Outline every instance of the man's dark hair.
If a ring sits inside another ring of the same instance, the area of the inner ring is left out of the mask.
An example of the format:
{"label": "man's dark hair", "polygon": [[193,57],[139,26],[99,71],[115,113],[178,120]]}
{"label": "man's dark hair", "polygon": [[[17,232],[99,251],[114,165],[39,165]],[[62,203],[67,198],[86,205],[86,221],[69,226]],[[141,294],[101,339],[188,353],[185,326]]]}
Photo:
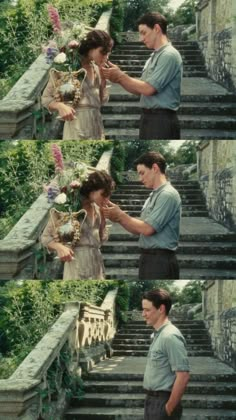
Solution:
{"label": "man's dark hair", "polygon": [[142,24],[147,26],[152,29],[154,28],[155,24],[157,24],[159,25],[161,29],[163,34],[166,35],[167,33],[167,26],[168,24],[166,18],[158,12],[150,12],[145,14],[138,19],[137,24],[138,26]]}
{"label": "man's dark hair", "polygon": [[166,166],[166,162],[164,157],[158,152],[151,151],[143,154],[138,158],[135,160],[134,164],[137,168],[137,165],[142,164],[151,169],[154,163],[155,163],[159,166],[161,173],[165,174]]}
{"label": "man's dark hair", "polygon": [[172,305],[172,301],[169,292],[164,289],[158,288],[144,293],[142,299],[145,299],[151,301],[154,307],[155,306],[158,310],[162,303],[165,307],[166,311],[166,315],[168,315]]}
{"label": "man's dark hair", "polygon": [[94,191],[101,189],[105,190],[103,196],[108,198],[111,194],[115,186],[115,184],[112,178],[106,171],[102,170],[100,171],[95,171],[89,175],[87,180],[83,182],[81,187],[80,190],[81,195],[85,197],[89,197],[89,194]]}

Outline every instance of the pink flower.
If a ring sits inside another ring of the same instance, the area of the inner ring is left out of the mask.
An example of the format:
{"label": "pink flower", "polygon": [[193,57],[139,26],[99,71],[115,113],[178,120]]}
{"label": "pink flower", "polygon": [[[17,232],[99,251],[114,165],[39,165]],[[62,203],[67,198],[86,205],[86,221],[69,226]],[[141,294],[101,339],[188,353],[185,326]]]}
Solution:
{"label": "pink flower", "polygon": [[53,5],[49,4],[47,7],[48,11],[48,14],[52,24],[54,32],[59,33],[60,33],[62,29],[61,26],[60,19],[58,11]]}
{"label": "pink flower", "polygon": [[52,144],[52,146],[51,148],[54,159],[55,164],[55,168],[56,172],[62,172],[64,168],[63,157],[61,150],[61,148],[56,144]]}
{"label": "pink flower", "polygon": [[71,40],[68,44],[68,47],[72,49],[74,49],[78,47],[79,46],[79,42],[75,40]]}
{"label": "pink flower", "polygon": [[79,181],[75,180],[70,183],[70,187],[73,189],[79,188],[81,185]]}

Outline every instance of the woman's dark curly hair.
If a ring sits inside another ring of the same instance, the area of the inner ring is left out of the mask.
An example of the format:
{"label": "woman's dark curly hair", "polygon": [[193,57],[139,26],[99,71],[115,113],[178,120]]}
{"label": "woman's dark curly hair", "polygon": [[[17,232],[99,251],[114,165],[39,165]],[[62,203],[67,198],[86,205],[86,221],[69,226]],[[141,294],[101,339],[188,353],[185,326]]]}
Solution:
{"label": "woman's dark curly hair", "polygon": [[78,51],[80,55],[85,56],[86,56],[91,49],[95,49],[99,47],[102,47],[102,54],[106,55],[106,54],[110,52],[113,46],[113,41],[111,37],[110,37],[108,33],[102,30],[93,30],[89,32],[88,32],[86,36],[81,42]]}
{"label": "woman's dark curly hair", "polygon": [[108,198],[111,194],[115,186],[115,184],[112,178],[106,171],[102,170],[100,171],[96,171],[92,173],[89,175],[87,180],[83,182],[82,187],[81,185],[80,191],[81,195],[82,195],[87,198],[91,192],[96,191],[102,189],[104,190],[103,196]]}

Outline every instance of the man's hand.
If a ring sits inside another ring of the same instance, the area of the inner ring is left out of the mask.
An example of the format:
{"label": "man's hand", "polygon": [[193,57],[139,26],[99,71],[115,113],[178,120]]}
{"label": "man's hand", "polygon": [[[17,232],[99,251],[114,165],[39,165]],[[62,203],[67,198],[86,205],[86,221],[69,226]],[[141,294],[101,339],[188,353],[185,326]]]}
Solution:
{"label": "man's hand", "polygon": [[101,70],[104,77],[112,82],[117,83],[119,83],[120,78],[121,78],[124,73],[121,71],[119,67],[115,65],[108,61],[109,67],[110,68],[104,67],[103,66]]}
{"label": "man's hand", "polygon": [[107,206],[108,207],[104,207],[103,206],[102,211],[104,215],[106,219],[107,218],[114,222],[119,222],[120,218],[120,217],[123,212],[118,205],[115,204],[110,201],[108,201]]}

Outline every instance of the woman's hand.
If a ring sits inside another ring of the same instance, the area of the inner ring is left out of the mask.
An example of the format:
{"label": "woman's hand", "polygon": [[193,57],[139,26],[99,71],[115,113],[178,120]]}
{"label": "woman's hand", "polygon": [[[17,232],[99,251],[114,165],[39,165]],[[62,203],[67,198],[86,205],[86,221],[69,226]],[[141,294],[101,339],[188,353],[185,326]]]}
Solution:
{"label": "woman's hand", "polygon": [[70,106],[63,103],[58,103],[58,110],[57,108],[60,117],[65,121],[71,121],[75,119],[75,116],[76,112],[74,108]]}
{"label": "woman's hand", "polygon": [[61,243],[56,242],[52,242],[48,245],[49,249],[55,250],[59,259],[64,262],[69,262],[73,260],[74,258],[74,253],[72,249],[66,246]]}

